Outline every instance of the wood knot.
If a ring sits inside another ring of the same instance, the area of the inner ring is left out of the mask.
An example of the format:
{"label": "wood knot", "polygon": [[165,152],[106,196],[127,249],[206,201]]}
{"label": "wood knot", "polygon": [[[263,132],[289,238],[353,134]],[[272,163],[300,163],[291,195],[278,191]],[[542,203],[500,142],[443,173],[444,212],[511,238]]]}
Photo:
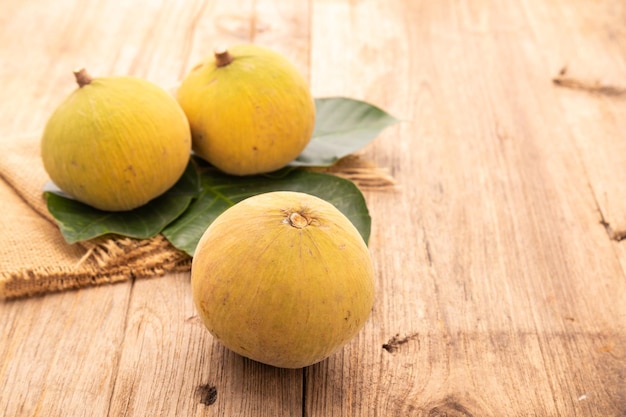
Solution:
{"label": "wood knot", "polygon": [[217,388],[209,384],[199,385],[196,389],[195,393],[199,398],[201,403],[205,405],[205,406],[209,406],[215,403],[217,399]]}
{"label": "wood knot", "polygon": [[428,417],[473,417],[473,414],[465,407],[458,402],[452,399],[446,399],[442,404],[434,407],[430,409],[428,413]]}

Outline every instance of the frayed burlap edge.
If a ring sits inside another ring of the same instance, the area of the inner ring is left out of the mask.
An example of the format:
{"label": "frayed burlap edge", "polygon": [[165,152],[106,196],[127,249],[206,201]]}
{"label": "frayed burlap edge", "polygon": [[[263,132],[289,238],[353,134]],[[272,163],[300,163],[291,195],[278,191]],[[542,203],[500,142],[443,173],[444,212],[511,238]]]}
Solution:
{"label": "frayed burlap edge", "polygon": [[53,267],[16,271],[0,278],[0,293],[4,299],[8,300],[57,292],[126,281],[137,278],[151,278],[161,276],[169,272],[186,272],[190,270],[191,260],[184,260],[179,263],[171,262],[162,263],[158,265],[138,267],[124,266],[105,271],[82,270],[78,272],[71,268],[57,268]]}
{"label": "frayed burlap edge", "polygon": [[46,267],[18,270],[0,275],[0,298],[12,299],[105,284],[110,284],[135,279],[161,276],[169,272],[185,272],[191,269],[191,257],[175,248],[163,236],[159,235],[151,239],[137,240],[126,238],[114,238],[102,239],[98,242],[83,242],[87,246],[91,246],[77,264],[67,267]]}
{"label": "frayed burlap edge", "polygon": [[[0,274],[0,299],[13,299],[106,284],[118,283],[134,279],[158,277],[170,272],[188,272],[191,267],[191,257],[176,248],[160,234],[150,239],[140,240],[123,237],[105,237],[79,243],[86,249],[86,253],[75,265],[68,267],[55,267],[27,268]],[[371,162],[363,159],[358,155],[348,155],[329,168],[310,168],[314,171],[330,173],[350,180],[361,189],[365,191],[382,191],[396,189],[396,182],[387,170],[379,168]]]}

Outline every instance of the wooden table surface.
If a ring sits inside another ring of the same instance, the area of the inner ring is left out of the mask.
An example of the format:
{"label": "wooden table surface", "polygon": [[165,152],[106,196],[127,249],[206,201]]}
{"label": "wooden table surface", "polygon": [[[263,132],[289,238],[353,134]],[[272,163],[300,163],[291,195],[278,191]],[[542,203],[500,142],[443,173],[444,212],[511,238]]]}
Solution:
{"label": "wooden table surface", "polygon": [[0,4],[0,135],[39,132],[55,106],[74,88],[71,70],[84,65],[93,75],[132,74],[169,88],[216,45],[253,42],[276,49],[291,59],[310,81],[314,96],[349,96],[378,105],[406,122],[386,129],[362,155],[390,172],[398,182],[397,190],[364,192],[374,222],[370,246],[376,269],[377,298],[373,312],[363,331],[337,355],[303,370],[276,369],[241,358],[218,345],[199,322],[192,303],[188,273],[0,303],[0,416],[626,416],[626,240],[626,175],[626,2],[613,0],[350,0],[260,0],[248,1],[158,0],[2,0]]}

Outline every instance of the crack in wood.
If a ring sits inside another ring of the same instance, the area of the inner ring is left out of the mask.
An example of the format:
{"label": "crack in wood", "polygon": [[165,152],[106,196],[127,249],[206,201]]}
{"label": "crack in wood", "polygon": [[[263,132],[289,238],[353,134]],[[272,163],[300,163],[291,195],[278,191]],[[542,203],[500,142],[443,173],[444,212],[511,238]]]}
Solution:
{"label": "crack in wood", "polygon": [[617,241],[621,241],[626,239],[626,230],[616,230],[618,231],[613,230],[608,222],[603,218],[600,221],[600,223],[605,229],[610,239]]}
{"label": "crack in wood", "polygon": [[588,92],[594,94],[615,97],[626,96],[626,88],[618,86],[603,84],[597,81],[588,81],[566,76],[567,69],[563,68],[556,77],[552,79],[553,84],[561,87]]}
{"label": "crack in wood", "polygon": [[401,338],[399,333],[398,333],[392,337],[388,342],[382,345],[383,349],[390,353],[394,353],[398,350],[400,346],[418,338],[420,334],[415,333],[402,337]]}

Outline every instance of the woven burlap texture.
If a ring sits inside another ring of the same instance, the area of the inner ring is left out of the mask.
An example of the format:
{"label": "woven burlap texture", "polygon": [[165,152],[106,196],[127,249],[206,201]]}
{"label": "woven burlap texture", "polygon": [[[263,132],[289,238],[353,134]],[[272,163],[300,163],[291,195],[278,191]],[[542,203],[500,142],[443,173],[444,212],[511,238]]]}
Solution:
{"label": "woven burlap texture", "polygon": [[161,236],[146,240],[138,240],[120,237],[111,237],[73,244],[66,243],[53,219],[47,210],[42,190],[49,179],[41,162],[39,148],[39,134],[2,139],[0,161],[0,198],[2,209],[0,217],[0,298],[8,299],[127,280],[133,278],[156,277],[171,271],[184,271],[190,268],[190,257],[175,248]]}
{"label": "woven burlap texture", "polygon": [[[122,237],[108,237],[72,244],[65,241],[47,209],[42,189],[49,180],[40,158],[39,135],[35,134],[2,140],[0,160],[0,198],[2,209],[0,220],[0,299],[10,299],[133,279],[161,276],[168,272],[190,270],[191,257],[174,247],[161,235],[145,240],[139,240]],[[384,171],[355,155],[349,155],[330,168],[319,170],[349,179],[362,189],[384,190],[395,187],[394,180]]]}

